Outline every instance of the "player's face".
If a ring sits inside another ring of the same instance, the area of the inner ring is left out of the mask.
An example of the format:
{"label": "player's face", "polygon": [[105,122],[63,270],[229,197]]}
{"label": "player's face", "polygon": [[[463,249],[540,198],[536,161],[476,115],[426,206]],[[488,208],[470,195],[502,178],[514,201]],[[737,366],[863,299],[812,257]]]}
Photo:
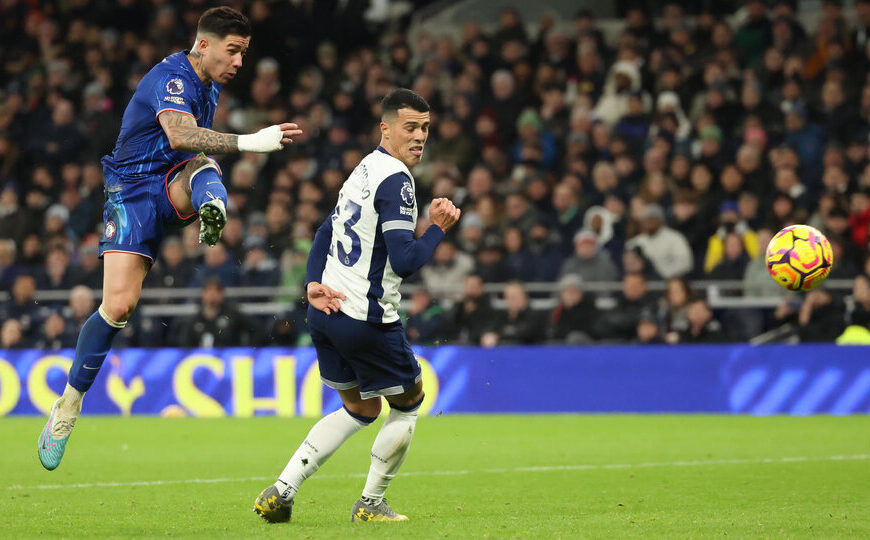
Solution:
{"label": "player's face", "polygon": [[398,109],[396,117],[390,122],[385,124],[386,128],[381,130],[388,146],[387,150],[410,168],[421,160],[425,143],[428,138],[430,121],[430,112],[419,112],[409,108]]}
{"label": "player's face", "polygon": [[235,77],[243,63],[243,58],[248,48],[251,38],[238,35],[230,34],[222,39],[215,37],[209,42],[209,46],[204,51],[204,66],[210,79],[222,84],[226,84],[230,80]]}

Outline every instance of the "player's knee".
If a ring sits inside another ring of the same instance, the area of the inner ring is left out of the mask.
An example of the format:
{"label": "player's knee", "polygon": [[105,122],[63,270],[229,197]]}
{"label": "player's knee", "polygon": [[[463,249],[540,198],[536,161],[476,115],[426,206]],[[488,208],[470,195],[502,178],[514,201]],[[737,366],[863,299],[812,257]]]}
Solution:
{"label": "player's knee", "polygon": [[371,418],[377,417],[381,411],[381,398],[373,398],[353,403],[346,403],[345,405],[352,413]]}
{"label": "player's knee", "polygon": [[202,155],[198,155],[190,160],[186,166],[186,167],[191,173],[203,167],[210,166],[214,168],[220,175],[220,169],[216,161],[209,157]]}
{"label": "player's knee", "polygon": [[113,321],[119,323],[126,322],[132,314],[137,304],[137,299],[132,297],[120,296],[118,297],[105,299],[101,306],[106,315]]}

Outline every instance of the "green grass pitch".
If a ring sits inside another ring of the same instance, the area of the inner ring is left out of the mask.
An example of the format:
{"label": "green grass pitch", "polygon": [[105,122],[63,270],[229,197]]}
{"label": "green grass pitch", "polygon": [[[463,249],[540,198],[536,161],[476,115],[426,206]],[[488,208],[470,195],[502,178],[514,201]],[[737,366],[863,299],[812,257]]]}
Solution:
{"label": "green grass pitch", "polygon": [[94,417],[80,418],[61,466],[54,473],[42,470],[35,452],[43,418],[0,418],[0,538],[104,536],[261,537],[278,535],[297,538],[467,537],[575,538],[739,536],[744,537],[870,537],[870,417],[785,417],[578,415],[528,416],[446,416],[421,418],[408,460],[387,494],[392,506],[412,519],[405,523],[350,523],[350,508],[363,487],[370,446],[380,422],[355,436],[302,488],[290,524],[267,525],[250,510],[255,497],[279,472],[314,421],[268,417],[221,420]]}

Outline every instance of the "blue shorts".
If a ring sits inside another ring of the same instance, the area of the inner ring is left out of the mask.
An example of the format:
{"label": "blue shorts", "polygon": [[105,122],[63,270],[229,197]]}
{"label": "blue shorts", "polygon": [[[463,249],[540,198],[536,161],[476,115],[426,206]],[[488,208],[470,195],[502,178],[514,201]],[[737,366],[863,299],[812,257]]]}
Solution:
{"label": "blue shorts", "polygon": [[99,257],[108,252],[134,253],[146,257],[153,263],[159,252],[161,242],[167,231],[177,230],[195,221],[198,216],[196,212],[186,216],[179,213],[169,198],[168,188],[170,176],[184,164],[187,160],[176,165],[167,174],[128,182],[104,169],[107,200],[104,206],[104,231],[99,243]]}
{"label": "blue shorts", "polygon": [[400,394],[414,387],[421,379],[421,369],[408,342],[403,328],[400,322],[380,324],[356,320],[341,312],[328,315],[310,306],[308,310],[309,330],[317,353],[321,378],[324,384],[339,391],[358,387],[362,399]]}

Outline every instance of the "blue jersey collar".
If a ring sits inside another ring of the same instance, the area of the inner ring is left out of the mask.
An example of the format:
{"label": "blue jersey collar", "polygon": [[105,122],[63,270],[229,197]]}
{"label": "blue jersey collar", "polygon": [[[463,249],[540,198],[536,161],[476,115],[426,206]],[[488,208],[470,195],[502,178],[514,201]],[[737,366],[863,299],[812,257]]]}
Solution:
{"label": "blue jersey collar", "polygon": [[387,150],[382,147],[383,146],[378,145],[377,148],[377,150],[384,153],[385,154],[392,156]]}

